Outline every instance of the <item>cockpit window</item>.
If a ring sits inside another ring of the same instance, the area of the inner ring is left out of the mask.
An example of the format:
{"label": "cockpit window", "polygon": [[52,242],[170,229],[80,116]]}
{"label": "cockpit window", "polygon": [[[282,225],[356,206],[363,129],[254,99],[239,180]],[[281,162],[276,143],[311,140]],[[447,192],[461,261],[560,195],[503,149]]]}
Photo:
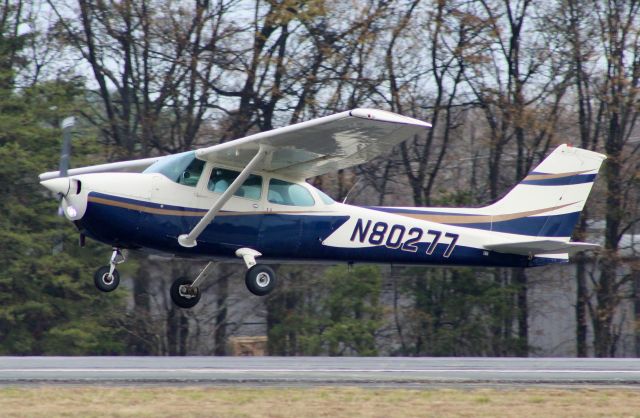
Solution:
{"label": "cockpit window", "polygon": [[301,206],[312,206],[316,203],[310,192],[303,186],[285,181],[276,179],[271,179],[269,185],[268,198],[268,202],[282,205]]}
{"label": "cockpit window", "polygon": [[[218,193],[223,193],[239,175],[239,172],[221,168],[213,168],[208,184],[208,190]],[[257,175],[251,174],[233,195],[254,200],[260,200],[262,188],[262,177]]]}
{"label": "cockpit window", "polygon": [[169,156],[163,158],[146,169],[143,173],[157,173],[162,174],[174,182],[192,187],[196,186],[201,175],[205,162],[201,160],[196,159],[194,150]]}

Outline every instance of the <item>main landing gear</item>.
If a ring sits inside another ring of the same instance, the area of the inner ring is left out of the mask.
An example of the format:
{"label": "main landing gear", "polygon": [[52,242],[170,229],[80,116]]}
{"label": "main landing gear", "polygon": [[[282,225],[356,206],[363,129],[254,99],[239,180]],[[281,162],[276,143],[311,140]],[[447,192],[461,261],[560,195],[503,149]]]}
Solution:
{"label": "main landing gear", "polygon": [[194,307],[199,301],[201,297],[201,293],[198,284],[208,275],[214,264],[213,262],[209,262],[199,274],[195,280],[191,281],[183,276],[174,281],[170,289],[170,295],[172,300],[178,307],[187,309]]}
{"label": "main landing gear", "polygon": [[246,271],[245,279],[245,283],[249,291],[255,295],[260,296],[266,295],[272,291],[276,284],[276,276],[274,271],[269,266],[263,265],[254,265]]}
{"label": "main landing gear", "polygon": [[[242,248],[236,251],[236,255],[243,259],[247,267],[245,282],[248,290],[255,295],[264,296],[270,293],[275,287],[277,283],[277,277],[272,268],[263,264],[257,265],[255,258],[262,254],[250,248]],[[196,279],[192,281],[185,277],[180,277],[173,282],[170,291],[171,299],[178,307],[188,309],[194,307],[199,301],[201,297],[201,292],[198,286],[206,277],[214,266],[214,262],[209,262],[199,274]],[[120,249],[114,248],[109,265],[101,267],[94,273],[94,282],[96,287],[103,292],[113,292],[118,286],[121,278],[115,266],[124,262],[125,258]]]}
{"label": "main landing gear", "polygon": [[255,257],[261,256],[261,253],[255,250],[248,248],[241,248],[236,251],[236,256],[243,258],[244,261],[248,269],[245,276],[245,283],[249,291],[255,295],[260,296],[264,296],[271,292],[275,287],[277,283],[275,272],[269,266],[256,264]]}
{"label": "main landing gear", "polygon": [[110,292],[115,290],[118,286],[120,282],[120,277],[119,273],[116,269],[116,265],[124,262],[125,258],[121,251],[117,248],[114,248],[109,265],[98,268],[94,274],[94,285],[100,290],[104,292]]}
{"label": "main landing gear", "polygon": [[[260,296],[264,296],[271,292],[275,287],[277,282],[275,272],[269,266],[256,264],[255,257],[262,255],[253,249],[243,248],[236,251],[236,255],[242,258],[247,266],[248,270],[245,276],[245,282],[249,291],[255,295]],[[193,282],[187,278],[183,277],[176,279],[171,286],[170,293],[173,302],[179,307],[187,309],[195,306],[199,301],[201,296],[201,292],[198,286],[205,278],[208,275],[214,264],[210,261]]]}

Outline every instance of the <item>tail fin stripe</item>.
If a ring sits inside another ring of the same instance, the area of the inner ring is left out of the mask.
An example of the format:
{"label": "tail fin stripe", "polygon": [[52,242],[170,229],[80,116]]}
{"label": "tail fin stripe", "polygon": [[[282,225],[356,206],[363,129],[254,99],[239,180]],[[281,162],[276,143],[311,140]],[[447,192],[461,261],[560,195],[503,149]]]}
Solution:
{"label": "tail fin stripe", "polygon": [[[582,171],[567,172],[559,173],[548,173],[533,171],[526,176],[524,180],[532,180],[551,179],[556,178],[571,177],[576,175],[585,174],[589,172],[595,170],[584,170]],[[596,173],[591,173],[594,174]]]}
{"label": "tail fin stripe", "polygon": [[596,174],[590,174],[586,175],[576,175],[568,177],[562,177],[542,179],[527,180],[527,177],[519,184],[527,185],[550,186],[564,186],[576,184],[589,183],[594,181],[596,177]]}
{"label": "tail fin stripe", "polygon": [[429,212],[417,210],[409,211],[410,210],[399,211],[392,208],[385,208],[371,207],[374,209],[405,216],[416,219],[453,225],[466,226],[465,224],[488,224],[518,219],[522,219],[565,208],[580,202],[577,201],[551,207],[513,213],[494,215],[466,214],[458,214],[443,212]]}

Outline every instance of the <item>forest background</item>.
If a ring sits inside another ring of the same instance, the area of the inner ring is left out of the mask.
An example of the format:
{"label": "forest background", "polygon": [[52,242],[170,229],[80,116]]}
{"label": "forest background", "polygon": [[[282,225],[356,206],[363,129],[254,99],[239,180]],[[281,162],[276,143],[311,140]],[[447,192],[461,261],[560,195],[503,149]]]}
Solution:
{"label": "forest background", "polygon": [[[167,287],[177,275],[194,275],[202,265],[132,254],[123,272],[129,284],[113,294],[101,294],[92,287],[92,272],[106,262],[111,250],[95,242],[78,249],[76,230],[57,214],[57,201],[38,183],[37,174],[57,168],[61,144],[60,121],[75,115],[72,167],[179,152],[358,107],[386,109],[433,123],[433,129],[401,145],[391,154],[356,168],[309,180],[336,199],[356,204],[435,206],[483,205],[498,199],[558,144],[567,143],[601,152],[608,156],[573,238],[582,240],[594,229],[603,249],[575,257],[571,266],[574,293],[568,299],[575,318],[575,356],[617,356],[623,322],[636,334],[636,354],[640,348],[640,268],[634,238],[640,216],[640,137],[636,124],[640,110],[640,2],[627,0],[515,0],[350,0],[201,0],[191,1],[121,0],[4,0],[0,7],[0,260],[0,354],[143,354],[172,355],[229,353],[228,339],[252,324],[267,336],[270,355],[435,355],[524,356],[536,354],[535,336],[529,333],[531,269],[457,269],[280,266],[280,287],[266,299],[234,293],[243,274],[240,268],[221,265],[208,281],[199,307],[184,311],[170,304]],[[633,315],[620,315],[620,305],[631,302]]]}

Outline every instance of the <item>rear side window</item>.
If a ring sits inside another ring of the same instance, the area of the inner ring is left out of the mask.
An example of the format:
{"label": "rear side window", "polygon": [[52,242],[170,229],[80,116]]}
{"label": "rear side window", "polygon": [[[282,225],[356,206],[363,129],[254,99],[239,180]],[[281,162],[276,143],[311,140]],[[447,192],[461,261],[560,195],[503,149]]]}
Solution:
{"label": "rear side window", "polygon": [[271,179],[269,183],[268,200],[271,203],[283,205],[298,206],[302,206],[306,207],[315,205],[315,201],[309,191],[304,187],[298,184],[276,179]]}
{"label": "rear side window", "polygon": [[[239,175],[239,172],[221,168],[213,168],[211,175],[208,182],[208,189],[213,192],[218,193],[223,193]],[[242,197],[254,200],[258,200],[261,198],[262,184],[262,177],[257,175],[251,174],[234,194],[234,196]]]}

